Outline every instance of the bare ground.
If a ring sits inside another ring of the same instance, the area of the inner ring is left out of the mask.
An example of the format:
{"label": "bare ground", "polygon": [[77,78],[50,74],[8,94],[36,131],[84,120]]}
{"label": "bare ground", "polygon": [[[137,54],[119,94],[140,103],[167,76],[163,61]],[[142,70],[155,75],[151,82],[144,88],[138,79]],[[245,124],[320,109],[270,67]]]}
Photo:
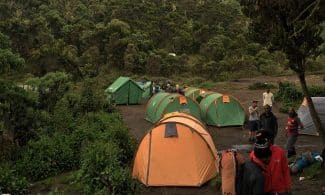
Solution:
{"label": "bare ground", "polygon": [[[299,84],[299,82],[295,76],[287,76],[285,77],[259,77],[252,79],[243,79],[232,82],[222,82],[217,84],[214,89],[210,90],[232,95],[240,100],[246,111],[252,99],[262,100],[262,96],[263,90],[248,90],[249,85],[255,82],[265,82],[275,84],[280,81],[291,81]],[[139,142],[146,133],[153,125],[144,119],[146,106],[144,103],[143,105],[119,106],[119,109],[123,116],[124,120],[129,127],[132,134]],[[236,145],[248,145],[248,131],[243,129],[240,127],[232,127],[224,128],[208,127],[218,150],[228,149]],[[173,194],[217,194],[217,188],[213,182],[208,182],[208,183],[199,188],[183,187],[141,187],[140,194],[162,194],[166,195]],[[299,181],[299,176],[292,176],[293,185],[292,190],[293,194],[298,195],[304,195],[311,194],[316,195],[324,194],[325,182],[324,180],[309,180]],[[310,150],[311,151],[321,151],[323,144],[320,137],[310,136],[300,136],[296,145],[297,147],[297,152],[300,153]],[[279,132],[274,144],[284,147],[286,140],[284,133],[284,126],[286,122],[287,115],[278,112],[280,104],[276,103],[273,110],[278,119],[279,127]],[[308,85],[325,85],[325,81],[322,81],[323,75],[312,75],[307,77],[307,81]],[[243,151],[244,155],[248,156],[248,151]]]}

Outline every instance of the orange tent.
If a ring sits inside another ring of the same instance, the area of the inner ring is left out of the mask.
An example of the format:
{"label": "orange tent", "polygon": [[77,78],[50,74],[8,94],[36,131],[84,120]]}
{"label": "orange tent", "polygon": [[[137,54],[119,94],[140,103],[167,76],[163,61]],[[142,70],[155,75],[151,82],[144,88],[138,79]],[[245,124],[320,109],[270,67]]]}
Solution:
{"label": "orange tent", "polygon": [[147,186],[199,186],[216,176],[218,169],[218,158],[216,149],[210,135],[206,130],[205,126],[197,119],[193,116],[185,113],[174,112],[165,115],[156,125],[156,126],[147,133],[141,142],[135,156],[133,168],[133,177],[139,180]]}

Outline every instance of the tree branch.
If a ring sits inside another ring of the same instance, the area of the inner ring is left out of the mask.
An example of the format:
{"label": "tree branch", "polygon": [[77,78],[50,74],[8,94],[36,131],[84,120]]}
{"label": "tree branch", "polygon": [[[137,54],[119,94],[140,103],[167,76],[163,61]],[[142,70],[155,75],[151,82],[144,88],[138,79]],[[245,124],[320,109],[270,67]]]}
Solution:
{"label": "tree branch", "polygon": [[[297,21],[308,9],[316,3],[317,4],[314,9],[315,11],[315,8],[319,5],[320,1],[321,0],[317,0],[313,2],[308,6],[301,12],[300,13],[292,22],[289,22],[289,24],[291,24]],[[308,17],[310,17],[309,15]]]}
{"label": "tree branch", "polygon": [[294,31],[292,35],[289,36],[289,38],[293,38],[291,37],[296,36],[306,28],[307,24],[307,22],[312,15],[314,14],[317,9],[320,2],[320,0],[318,0],[312,3],[298,15],[299,16],[290,23],[291,24],[292,24],[296,22],[303,14],[304,13],[314,4],[316,3],[316,4],[312,11],[311,12],[304,21],[304,25],[297,31]]}

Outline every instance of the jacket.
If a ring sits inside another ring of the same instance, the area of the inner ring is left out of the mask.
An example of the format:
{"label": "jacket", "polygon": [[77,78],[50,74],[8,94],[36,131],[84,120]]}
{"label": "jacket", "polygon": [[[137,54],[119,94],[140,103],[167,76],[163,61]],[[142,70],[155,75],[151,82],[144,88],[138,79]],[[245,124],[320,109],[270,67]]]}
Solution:
{"label": "jacket", "polygon": [[303,126],[299,118],[297,116],[293,118],[289,117],[288,116],[286,129],[287,131],[287,135],[290,136],[298,136],[299,132],[298,134],[298,129],[299,127],[303,127]]}
{"label": "jacket", "polygon": [[277,134],[278,130],[278,126],[277,119],[273,113],[271,111],[269,114],[263,113],[260,117],[260,121],[261,129],[265,130],[265,131],[269,132],[269,134],[273,137],[275,137]]}
{"label": "jacket", "polygon": [[261,161],[254,155],[254,151],[252,151],[250,155],[250,159],[257,164],[264,170],[263,174],[264,178],[264,191],[268,193],[282,193],[287,192],[290,190],[291,186],[290,169],[289,171],[288,163],[284,150],[277,146],[271,145],[270,148],[272,152],[271,160],[270,161],[268,165],[265,164]]}
{"label": "jacket", "polygon": [[242,181],[240,195],[264,195],[264,180],[261,167],[255,163],[251,161],[246,161],[244,165],[243,164],[242,178],[241,183]]}

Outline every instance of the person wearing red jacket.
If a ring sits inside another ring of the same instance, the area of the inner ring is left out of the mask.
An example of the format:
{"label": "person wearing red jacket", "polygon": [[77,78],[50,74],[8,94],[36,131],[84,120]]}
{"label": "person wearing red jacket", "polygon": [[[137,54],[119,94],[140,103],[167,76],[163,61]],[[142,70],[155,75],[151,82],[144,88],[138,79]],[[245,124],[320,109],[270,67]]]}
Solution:
{"label": "person wearing red jacket", "polygon": [[299,135],[298,130],[299,128],[303,129],[304,128],[302,123],[296,112],[293,108],[291,108],[288,114],[289,116],[287,120],[286,132],[287,140],[286,147],[287,153],[287,157],[289,158],[292,156],[296,155],[295,144],[297,142],[298,136]]}
{"label": "person wearing red jacket", "polygon": [[250,159],[262,168],[262,171],[264,179],[264,191],[268,194],[273,195],[277,194],[278,195],[286,195],[290,194],[291,184],[290,171],[288,165],[288,161],[286,156],[284,150],[277,146],[272,145],[267,138],[263,132],[257,132],[257,140],[254,146],[254,150],[250,153]]}

